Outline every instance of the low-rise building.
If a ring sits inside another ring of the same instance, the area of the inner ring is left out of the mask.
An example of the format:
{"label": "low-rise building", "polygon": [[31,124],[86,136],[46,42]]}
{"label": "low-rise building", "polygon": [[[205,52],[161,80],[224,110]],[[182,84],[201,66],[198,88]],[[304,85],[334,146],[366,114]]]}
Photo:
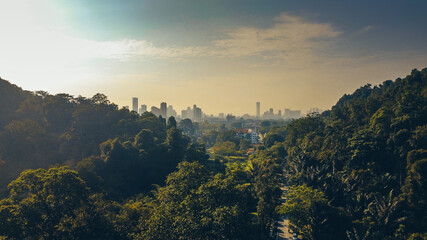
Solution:
{"label": "low-rise building", "polygon": [[234,130],[236,133],[236,137],[240,139],[241,139],[245,138],[248,132],[248,130],[243,128],[237,128]]}
{"label": "low-rise building", "polygon": [[260,143],[259,142],[259,140],[260,138],[256,130],[254,129],[250,129],[249,133],[249,137],[252,144]]}

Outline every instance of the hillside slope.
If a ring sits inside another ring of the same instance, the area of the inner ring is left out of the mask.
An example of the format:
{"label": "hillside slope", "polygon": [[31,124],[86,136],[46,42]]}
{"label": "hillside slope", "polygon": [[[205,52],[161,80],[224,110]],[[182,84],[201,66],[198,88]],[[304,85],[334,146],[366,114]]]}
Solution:
{"label": "hillside slope", "polygon": [[386,81],[378,86],[365,85],[350,95],[344,95],[331,110],[319,115],[312,115],[293,122],[287,128],[287,134],[284,142],[288,153],[287,169],[289,177],[289,184],[295,186],[305,186],[325,194],[330,212],[324,213],[325,209],[311,209],[316,219],[310,223],[312,228],[308,231],[302,226],[297,226],[297,219],[293,218],[296,230],[316,239],[330,239],[331,235],[328,229],[334,229],[337,238],[362,239],[406,239],[412,234],[425,233],[427,226],[427,181],[427,68],[420,71],[414,70],[406,78]]}

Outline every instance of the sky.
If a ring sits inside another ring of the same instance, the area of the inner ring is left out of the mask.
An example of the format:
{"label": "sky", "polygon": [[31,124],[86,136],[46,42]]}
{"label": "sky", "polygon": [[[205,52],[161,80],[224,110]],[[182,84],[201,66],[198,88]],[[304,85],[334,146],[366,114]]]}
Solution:
{"label": "sky", "polygon": [[343,94],[350,93],[368,83],[376,85],[386,80],[404,77],[414,68],[422,69],[427,67],[427,0],[381,0],[371,1],[327,0],[323,1],[287,0],[213,0],[207,1],[185,0],[146,0],[142,1],[84,0],[0,0],[0,77],[28,90],[44,90],[52,94],[61,93],[90,97],[97,93],[104,93],[113,102],[120,106],[131,105],[131,97],[139,97],[139,103],[158,107],[162,101],[174,106],[177,111],[196,104],[209,114],[226,113],[255,115],[255,102],[261,102],[261,113],[273,107],[275,111],[287,108],[305,111],[311,108],[330,109]]}

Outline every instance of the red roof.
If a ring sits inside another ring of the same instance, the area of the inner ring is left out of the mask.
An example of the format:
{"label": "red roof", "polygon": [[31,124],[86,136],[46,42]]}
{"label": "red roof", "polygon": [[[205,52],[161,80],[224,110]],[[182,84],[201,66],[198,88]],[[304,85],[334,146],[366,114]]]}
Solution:
{"label": "red roof", "polygon": [[237,133],[246,133],[249,131],[247,129],[241,128],[237,128],[233,130]]}

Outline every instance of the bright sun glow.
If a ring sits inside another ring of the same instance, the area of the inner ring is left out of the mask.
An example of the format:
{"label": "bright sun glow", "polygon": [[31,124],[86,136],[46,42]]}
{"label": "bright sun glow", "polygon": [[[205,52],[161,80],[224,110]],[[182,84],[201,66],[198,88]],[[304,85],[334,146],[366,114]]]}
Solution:
{"label": "bright sun glow", "polygon": [[[156,28],[146,21],[132,20],[138,23],[131,29],[135,34],[123,33],[113,37],[91,37],[87,34],[80,34],[81,29],[96,33],[99,29],[93,27],[92,21],[105,22],[103,31],[121,32],[120,28],[109,28],[108,15],[115,12],[102,12],[104,5],[88,9],[85,2],[77,7],[70,2],[42,0],[38,1],[16,0],[0,2],[0,76],[30,90],[46,90],[52,93],[65,92],[87,95],[103,92],[119,105],[129,105],[131,96],[143,97],[145,104],[156,105],[161,101],[167,101],[181,108],[197,103],[202,104],[208,112],[228,111],[243,114],[253,110],[241,105],[252,106],[255,101],[263,101],[265,105],[281,109],[287,107],[306,109],[312,107],[329,108],[342,94],[370,81],[380,81],[401,76],[414,67],[422,68],[427,54],[421,51],[416,54],[406,49],[367,51],[353,50],[352,46],[360,43],[359,39],[363,37],[369,38],[380,27],[370,23],[351,30],[343,28],[340,22],[319,21],[309,16],[299,16],[291,12],[279,12],[267,17],[268,23],[262,26],[246,23],[231,28],[226,24],[219,24],[218,30],[204,40],[191,45],[192,40],[202,38],[196,30],[187,37],[187,44],[177,44],[171,31],[176,23],[172,22],[165,28],[158,28],[152,34],[165,40],[160,43],[146,34],[136,34],[144,29]],[[80,21],[77,13],[87,17],[85,22]],[[225,93],[218,100],[217,92]],[[164,95],[157,92],[167,92],[172,94]],[[131,17],[124,15],[120,19],[126,19]],[[227,109],[222,109],[220,105],[227,105]],[[194,96],[204,96],[195,100]],[[236,94],[242,97],[235,100]],[[132,27],[122,25],[124,29]],[[236,93],[236,88],[243,92]],[[377,71],[384,68],[388,71]],[[400,59],[406,59],[403,64]]]}

